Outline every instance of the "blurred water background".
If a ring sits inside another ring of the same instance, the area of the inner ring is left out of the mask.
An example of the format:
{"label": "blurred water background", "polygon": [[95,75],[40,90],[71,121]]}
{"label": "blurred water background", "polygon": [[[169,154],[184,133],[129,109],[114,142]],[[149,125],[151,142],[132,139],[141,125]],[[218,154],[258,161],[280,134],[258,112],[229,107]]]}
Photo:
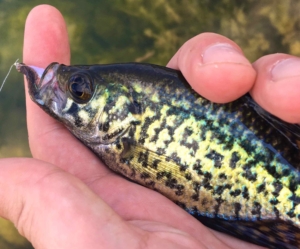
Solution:
{"label": "blurred water background", "polygon": [[[214,32],[227,36],[241,46],[248,59],[253,62],[258,58],[266,54],[278,52],[300,55],[300,1],[296,0],[242,0],[158,0],[154,1],[144,0],[102,0],[94,1],[64,0],[41,1],[35,0],[0,0],[0,82],[3,80],[11,64],[19,57],[22,62],[22,47],[25,21],[28,13],[34,6],[44,3],[51,4],[60,10],[64,16],[67,23],[72,53],[72,64],[86,64],[124,62],[145,62],[165,65],[172,56],[185,41],[202,32]],[[13,69],[0,95],[0,157],[30,157],[27,137],[23,80],[22,76]],[[28,249],[33,247],[24,238],[19,235],[10,222],[0,219],[0,249]]]}

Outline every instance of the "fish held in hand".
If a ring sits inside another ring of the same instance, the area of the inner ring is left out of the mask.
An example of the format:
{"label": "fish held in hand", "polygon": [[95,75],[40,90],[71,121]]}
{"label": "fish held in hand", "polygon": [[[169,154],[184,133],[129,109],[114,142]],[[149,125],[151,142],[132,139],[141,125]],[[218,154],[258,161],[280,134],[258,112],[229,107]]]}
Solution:
{"label": "fish held in hand", "polygon": [[31,98],[46,112],[61,122],[80,140],[98,155],[109,168],[135,182],[159,192],[176,203],[207,226],[253,243],[272,248],[300,248],[300,155],[299,151],[300,129],[298,125],[289,124],[271,115],[258,106],[248,94],[231,103],[223,104],[213,103],[197,94],[189,85],[179,71],[155,65],[134,63],[102,65],[68,66],[56,63],[50,64],[45,70],[20,63],[16,63],[17,70],[26,75]]}

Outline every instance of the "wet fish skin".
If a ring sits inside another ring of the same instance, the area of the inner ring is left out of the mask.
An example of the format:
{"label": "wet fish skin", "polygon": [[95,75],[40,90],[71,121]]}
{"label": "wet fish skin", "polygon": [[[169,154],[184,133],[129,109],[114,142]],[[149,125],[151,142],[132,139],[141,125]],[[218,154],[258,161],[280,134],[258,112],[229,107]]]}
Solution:
{"label": "wet fish skin", "polygon": [[[140,184],[158,191],[182,207],[207,226],[256,244],[273,248],[300,248],[300,179],[299,175],[300,161],[299,145],[300,129],[298,125],[292,125],[282,121],[261,109],[248,94],[229,104],[215,104],[195,93],[178,71],[154,65],[133,63],[123,64],[80,66],[68,66],[52,63],[46,70],[40,80],[32,68],[20,64],[18,70],[27,75],[31,98],[48,113],[65,124],[70,131],[97,154],[113,170]],[[86,86],[85,100],[80,99],[82,86]]]}

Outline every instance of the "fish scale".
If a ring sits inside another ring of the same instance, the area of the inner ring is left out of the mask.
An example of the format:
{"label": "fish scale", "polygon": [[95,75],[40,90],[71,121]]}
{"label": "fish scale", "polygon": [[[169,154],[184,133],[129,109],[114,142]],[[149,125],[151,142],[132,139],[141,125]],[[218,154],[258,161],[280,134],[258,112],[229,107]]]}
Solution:
{"label": "fish scale", "polygon": [[[209,227],[257,244],[274,248],[298,248],[300,244],[300,190],[299,169],[300,163],[299,142],[300,126],[286,123],[268,113],[259,107],[248,94],[233,102],[226,104],[218,104],[210,102],[193,91],[183,77],[178,71],[154,65],[138,63],[83,66],[66,66],[53,63],[45,71],[40,83],[36,82],[36,75],[33,69],[22,64],[18,64],[17,69],[27,75],[30,86],[30,94],[33,100],[54,117],[65,124],[68,129],[99,156],[111,169],[144,186],[154,189],[173,201]],[[60,99],[49,99],[49,92],[54,90],[52,84],[59,84]],[[88,97],[86,101],[77,101],[78,95],[84,85]],[[50,83],[43,83],[49,71],[55,71],[55,76]],[[76,85],[75,77],[81,77],[83,85]],[[78,93],[72,92],[71,83]],[[56,105],[51,104],[56,101]]]}

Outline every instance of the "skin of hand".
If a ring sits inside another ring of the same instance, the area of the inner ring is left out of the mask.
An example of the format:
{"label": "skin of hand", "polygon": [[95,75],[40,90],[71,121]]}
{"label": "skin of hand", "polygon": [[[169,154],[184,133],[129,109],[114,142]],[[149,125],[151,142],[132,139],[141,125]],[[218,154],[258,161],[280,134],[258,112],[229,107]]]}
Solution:
{"label": "skin of hand", "polygon": [[[63,249],[126,248],[196,248],[201,249],[212,248],[262,248],[209,229],[160,194],[128,181],[110,171],[96,156],[77,140],[59,123],[45,113],[31,101],[26,92],[27,118],[30,146],[33,158],[9,158],[0,160],[0,216],[12,221],[20,232],[38,249],[59,248]],[[203,33],[186,42],[168,63],[169,67],[181,70],[186,78],[195,90],[212,101],[223,103],[233,100],[250,91],[255,100],[264,108],[285,120],[296,123],[300,123],[300,80],[299,69],[300,59],[286,54],[275,54],[263,57],[251,65],[244,56],[240,48],[232,41],[222,36],[211,33]],[[70,63],[70,51],[66,27],[62,16],[54,7],[42,5],[34,8],[27,18],[25,30],[23,61],[27,64],[45,68],[49,64],[54,61],[66,64]]]}

